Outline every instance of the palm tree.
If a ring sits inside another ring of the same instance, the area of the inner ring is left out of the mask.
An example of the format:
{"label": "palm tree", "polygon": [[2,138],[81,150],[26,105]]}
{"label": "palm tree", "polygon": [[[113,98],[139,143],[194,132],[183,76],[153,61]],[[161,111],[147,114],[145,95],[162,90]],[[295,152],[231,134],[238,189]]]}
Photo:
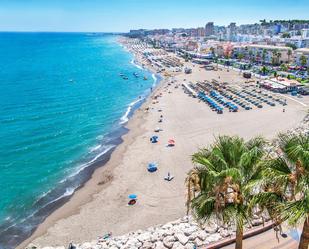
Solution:
{"label": "palm tree", "polygon": [[264,65],[261,70],[263,75],[266,75],[267,70],[268,71],[266,67]]}
{"label": "palm tree", "polygon": [[292,49],[288,49],[287,56],[288,54],[288,62],[290,62],[290,58],[292,54]]}
{"label": "palm tree", "polygon": [[276,55],[276,59],[278,66],[280,63],[280,59],[282,55],[279,51],[278,51]]}
{"label": "palm tree", "polygon": [[237,55],[237,59],[241,61],[244,57],[244,54],[242,53],[238,53]]}
{"label": "palm tree", "polygon": [[255,62],[255,58],[253,52],[251,50],[248,52],[249,56],[250,62]]}
{"label": "palm tree", "polygon": [[266,169],[262,170],[263,180],[263,184],[264,192],[258,194],[252,198],[253,202],[250,205],[259,204],[267,209],[273,219],[279,224],[286,220],[292,227],[303,221],[303,229],[298,249],[308,249],[309,243],[309,136],[301,135],[281,135],[279,137],[279,147],[280,149],[277,157],[269,160],[266,165]]}
{"label": "palm tree", "polygon": [[279,50],[276,49],[272,50],[272,64],[275,65],[277,61],[277,55],[278,51]]}
{"label": "palm tree", "polygon": [[265,63],[267,53],[266,49],[263,49],[262,54],[262,59],[264,65]]}
{"label": "palm tree", "polygon": [[300,63],[302,66],[306,66],[307,62],[307,59],[305,55],[301,55],[299,61],[300,59]]}
{"label": "palm tree", "polygon": [[188,189],[188,206],[192,211],[193,216],[200,222],[204,222],[215,217],[221,222],[225,224],[236,224],[236,242],[235,249],[242,249],[243,229],[244,221],[250,221],[252,214],[249,204],[252,195],[251,184],[258,176],[261,170],[260,166],[260,162],[264,154],[263,148],[265,141],[260,137],[253,138],[247,142],[238,137],[221,136],[216,139],[214,144],[208,148],[203,149],[192,156],[192,160],[196,165],[194,169],[190,171],[186,180]]}

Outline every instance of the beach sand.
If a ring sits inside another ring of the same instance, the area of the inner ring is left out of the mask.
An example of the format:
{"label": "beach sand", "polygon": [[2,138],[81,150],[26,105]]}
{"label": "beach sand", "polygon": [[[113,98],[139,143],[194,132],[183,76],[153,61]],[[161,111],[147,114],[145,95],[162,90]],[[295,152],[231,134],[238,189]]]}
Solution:
{"label": "beach sand", "polygon": [[[206,104],[185,94],[182,87],[175,88],[175,84],[179,85],[184,81],[210,80],[217,79],[220,75],[220,80],[237,83],[244,80],[236,71],[206,71],[198,66],[187,65],[193,67],[193,73],[189,75],[180,72],[175,78],[177,83],[169,85],[166,80],[162,81],[151,97],[162,92],[162,97],[157,98],[158,103],[152,104],[154,100],[150,97],[134,115],[127,125],[130,130],[123,138],[123,143],[116,148],[107,164],[96,170],[91,179],[65,204],[48,217],[44,223],[40,225],[33,235],[20,245],[21,249],[31,242],[36,245],[47,246],[67,245],[70,241],[79,242],[90,241],[109,232],[119,235],[132,231],[167,222],[181,217],[186,214],[185,200],[186,192],[184,181],[187,173],[193,166],[190,156],[199,149],[208,145],[214,141],[215,136],[222,135],[238,135],[248,139],[257,135],[262,135],[270,139],[280,132],[293,128],[302,120],[305,115],[307,107],[289,99],[286,113],[282,111],[282,106],[268,107],[235,113],[224,112],[221,116],[211,111]],[[133,193],[138,195],[137,205],[127,207],[128,195]],[[158,171],[154,173],[148,173],[146,167],[149,162],[158,162]],[[167,183],[163,178],[169,172],[175,177],[173,181]],[[159,142],[155,144],[150,143],[149,138],[153,135],[159,135]],[[176,147],[166,147],[167,142],[171,137],[176,143]],[[164,130],[157,134],[152,131],[158,126]],[[158,124],[159,116],[163,114],[163,122]],[[300,100],[309,104],[307,97]],[[149,111],[145,111],[145,107],[149,107]]]}

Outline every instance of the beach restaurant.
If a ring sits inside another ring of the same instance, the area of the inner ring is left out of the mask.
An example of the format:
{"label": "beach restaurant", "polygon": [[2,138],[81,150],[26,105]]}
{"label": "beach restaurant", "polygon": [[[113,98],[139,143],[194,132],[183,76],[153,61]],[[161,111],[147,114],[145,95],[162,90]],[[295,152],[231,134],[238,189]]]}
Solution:
{"label": "beach restaurant", "polygon": [[277,92],[284,93],[297,90],[301,85],[298,81],[290,79],[279,77],[275,78],[273,78],[262,82],[261,85],[263,88]]}

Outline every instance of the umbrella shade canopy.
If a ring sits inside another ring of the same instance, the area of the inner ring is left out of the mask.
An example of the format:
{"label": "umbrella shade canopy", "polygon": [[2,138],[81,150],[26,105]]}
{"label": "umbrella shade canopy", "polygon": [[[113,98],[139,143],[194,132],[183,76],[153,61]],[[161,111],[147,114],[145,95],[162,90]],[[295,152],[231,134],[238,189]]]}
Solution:
{"label": "umbrella shade canopy", "polygon": [[169,144],[174,144],[176,142],[172,139],[171,139],[169,140],[168,141]]}
{"label": "umbrella shade canopy", "polygon": [[136,199],[137,197],[137,195],[135,194],[131,194],[127,197],[130,199]]}
{"label": "umbrella shade canopy", "polygon": [[156,143],[158,140],[158,136],[152,136],[150,139],[150,140],[152,143]]}
{"label": "umbrella shade canopy", "polygon": [[155,172],[157,169],[157,164],[155,163],[149,163],[147,169],[149,172]]}
{"label": "umbrella shade canopy", "polygon": [[155,163],[150,163],[149,162],[148,167],[157,167],[157,164]]}

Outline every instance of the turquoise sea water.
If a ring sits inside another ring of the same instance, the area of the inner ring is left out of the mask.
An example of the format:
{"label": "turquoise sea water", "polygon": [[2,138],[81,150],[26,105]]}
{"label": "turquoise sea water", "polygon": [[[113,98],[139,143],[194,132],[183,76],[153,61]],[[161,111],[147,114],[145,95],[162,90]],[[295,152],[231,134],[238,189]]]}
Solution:
{"label": "turquoise sea water", "polygon": [[[0,33],[0,139],[0,248],[12,248],[22,239],[30,234],[37,224],[74,192],[77,187],[89,177],[94,162],[107,160],[105,156],[119,141],[119,137],[125,130],[121,128],[134,108],[134,104],[138,104],[143,100],[138,97],[147,95],[155,81],[150,73],[132,64],[133,57],[116,42],[117,37],[108,35],[98,34],[33,33],[32,33]],[[124,81],[118,74],[123,73],[130,78]],[[136,71],[141,77],[132,76]],[[145,74],[149,80],[142,80]]]}

